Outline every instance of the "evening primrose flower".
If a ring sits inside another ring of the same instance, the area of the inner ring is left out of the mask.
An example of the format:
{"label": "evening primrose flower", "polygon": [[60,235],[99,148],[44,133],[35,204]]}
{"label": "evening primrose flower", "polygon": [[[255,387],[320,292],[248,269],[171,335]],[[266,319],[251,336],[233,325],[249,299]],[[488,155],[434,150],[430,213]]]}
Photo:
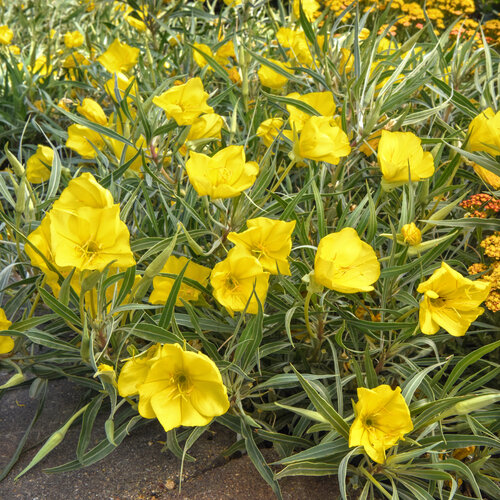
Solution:
{"label": "evening primrose flower", "polygon": [[[485,152],[495,156],[500,156],[500,111],[495,113],[491,107],[482,112],[472,120],[469,126],[468,133],[469,138],[465,148],[471,152]],[[474,169],[481,179],[496,189],[500,189],[500,177],[489,170],[476,164],[472,164]]]}
{"label": "evening primrose flower", "polygon": [[68,138],[66,142],[66,146],[81,155],[83,158],[90,159],[97,157],[97,150],[102,150],[105,145],[104,141],[99,133],[85,126],[77,124],[73,124],[68,129]]}
{"label": "evening primrose flower", "polygon": [[77,111],[88,120],[101,125],[106,126],[108,125],[108,120],[101,106],[97,102],[90,98],[84,98],[81,105],[77,106]]}
{"label": "evening primrose flower", "polygon": [[434,161],[431,153],[423,151],[420,138],[410,132],[391,132],[386,130],[382,130],[381,137],[378,146],[378,161],[385,181],[391,183],[404,183],[409,181],[411,176],[411,182],[419,181],[432,176],[434,172]]}
{"label": "evening primrose flower", "polygon": [[76,48],[81,46],[84,42],[84,38],[83,34],[76,30],[72,32],[66,32],[64,36],[64,43],[67,48]]}
{"label": "evening primrose flower", "polygon": [[350,428],[349,437],[349,447],[363,446],[365,451],[371,459],[378,463],[385,463],[385,451],[396,444],[400,439],[404,439],[404,435],[413,430],[409,409],[401,393],[401,388],[397,386],[394,390],[388,385],[383,384],[372,389],[364,388],[357,388],[358,402],[354,404],[355,418]]}
{"label": "evening primrose flower", "polygon": [[417,292],[425,294],[420,304],[419,315],[419,322],[422,333],[432,335],[438,332],[441,327],[453,336],[463,336],[471,325],[485,310],[478,306],[486,299],[491,287],[491,283],[480,280],[473,281],[464,277],[444,262],[442,262],[441,267],[435,271],[428,280],[419,284]]}
{"label": "evening primrose flower", "polygon": [[217,301],[224,306],[232,317],[236,311],[244,311],[248,303],[246,312],[252,314],[257,314],[258,310],[258,304],[255,294],[257,295],[259,301],[263,306],[267,294],[269,277],[269,273],[264,271],[260,262],[250,253],[245,249],[237,246],[230,250],[227,255],[226,259],[215,265],[211,273],[210,282],[213,288],[213,294]]}
{"label": "evening primrose flower", "polygon": [[[104,86],[105,92],[111,97],[116,100],[123,99],[127,90],[130,89],[128,95],[128,100],[137,95],[138,91],[138,87],[134,77],[128,77],[122,73],[114,73],[113,77],[108,80]],[[119,98],[117,99],[117,93]]]}
{"label": "evening primrose flower", "polygon": [[124,42],[121,42],[117,39],[115,39],[105,52],[96,59],[111,73],[124,73],[130,70],[136,65],[140,52],[138,48],[134,48],[128,45]]}
{"label": "evening primrose flower", "polygon": [[222,117],[214,112],[209,114],[205,114],[195,119],[190,128],[186,141],[190,141],[207,138],[215,138],[220,139],[222,126],[224,125],[224,121]]}
{"label": "evening primrose flower", "polygon": [[59,198],[54,204],[53,208],[65,211],[75,211],[82,207],[99,208],[109,208],[113,206],[114,202],[111,192],[100,185],[91,173],[85,172],[78,177],[71,180],[66,188],[62,192]]}
{"label": "evening primrose flower", "polygon": [[47,181],[50,177],[50,171],[54,157],[54,152],[52,148],[42,145],[38,145],[36,153],[27,160],[26,167],[26,177],[29,182],[35,184],[41,183]]}
{"label": "evening primrose flower", "polygon": [[293,11],[296,18],[299,19],[300,15],[300,5],[308,21],[312,22],[317,15],[317,12],[320,8],[320,4],[315,0],[293,0]]}
{"label": "evening primrose flower", "polygon": [[316,282],[330,289],[343,293],[367,292],[374,290],[372,284],[377,281],[380,275],[380,265],[374,250],[371,246],[360,239],[356,231],[352,228],[345,228],[338,232],[332,233],[321,239],[316,253],[314,269],[314,278]]}
{"label": "evening primrose flower", "polygon": [[261,138],[264,143],[266,147],[270,147],[281,132],[283,136],[288,137],[291,141],[292,137],[292,134],[290,130],[283,130],[284,120],[281,118],[270,118],[263,121],[259,126],[257,130],[256,135]]}
{"label": "evening primrose flower", "polygon": [[206,59],[203,54],[205,54],[213,58],[214,54],[209,46],[205,44],[195,42],[193,45],[194,49],[193,50],[193,58],[195,62],[200,68],[204,68],[208,63]]}
{"label": "evening primrose flower", "polygon": [[50,235],[55,264],[61,267],[75,267],[78,271],[91,270],[102,270],[111,263],[115,267],[119,267],[123,269],[133,266],[135,262],[129,243],[130,235],[127,226],[120,219],[120,208],[118,204],[106,208],[81,207],[71,212],[55,208],[51,212]]}
{"label": "evening primrose flower", "polygon": [[129,167],[129,169],[135,172],[141,177],[142,157],[140,153],[136,158],[137,153],[147,147],[146,140],[144,136],[141,134],[135,143],[135,147],[130,146],[117,139],[108,139],[116,158],[119,162],[123,159],[123,163],[126,163],[136,157]]}
{"label": "evening primrose flower", "polygon": [[178,125],[190,125],[201,115],[207,113],[213,113],[213,108],[207,104],[208,94],[204,90],[203,84],[200,78],[196,77],[188,80],[185,84],[175,86],[158,96],[153,98],[153,103],[163,109],[168,118],[172,118],[176,121]]}
{"label": "evening primrose flower", "polygon": [[[9,336],[5,336],[1,335],[0,338],[0,354],[6,354],[13,350],[14,346],[14,339]],[[12,323],[6,317],[5,311],[0,307],[0,331],[8,330]]]}
{"label": "evening primrose flower", "polygon": [[244,150],[243,146],[230,146],[219,151],[212,157],[200,153],[190,152],[190,156],[186,164],[186,168],[190,181],[197,193],[201,196],[208,195],[213,199],[226,198],[231,198],[239,195],[243,191],[252,186],[255,181],[260,168],[256,162],[246,162]]}
{"label": "evening primrose flower", "polygon": [[120,372],[117,383],[120,396],[125,397],[133,396],[138,394],[138,386],[142,384],[145,380],[152,363],[159,359],[161,354],[161,344],[155,344],[144,352],[126,361]]}
{"label": "evening primrose flower", "polygon": [[[183,276],[199,283],[203,286],[207,285],[211,269],[193,262],[185,257],[180,257],[170,256],[160,273],[178,275],[187,263],[187,268]],[[165,304],[168,298],[174,283],[174,279],[160,276],[156,276],[153,280],[153,291],[150,296],[149,302],[153,304]],[[201,291],[183,282],[180,287],[177,297],[175,305],[179,307],[183,306],[182,299],[187,302],[193,302],[198,300]]]}
{"label": "evening primrose flower", "polygon": [[[262,85],[269,88],[278,90],[283,88],[286,84],[288,82],[288,78],[270,67],[264,64],[263,63],[258,71],[258,76],[260,81]],[[294,73],[288,69],[284,63],[278,60],[272,59],[266,59],[269,61],[280,67],[283,70],[291,74]]]}
{"label": "evening primrose flower", "polygon": [[301,157],[317,161],[324,161],[334,165],[338,164],[341,158],[349,155],[351,149],[347,135],[337,124],[334,118],[322,116],[312,116],[305,123],[300,134],[299,145],[299,154]]}
{"label": "evening primrose flower", "polygon": [[292,246],[291,236],[295,227],[296,221],[289,222],[269,219],[265,217],[254,218],[247,220],[247,230],[241,233],[230,232],[226,238],[236,245],[244,248],[259,260],[264,270],[274,274],[291,275],[288,259]]}
{"label": "evening primrose flower", "polygon": [[[230,407],[226,389],[222,381],[221,375],[216,365],[209,357],[202,353],[184,351],[179,344],[165,344],[161,349],[158,359],[154,357],[144,362],[129,360],[121,371],[129,364],[130,368],[126,372],[129,379],[135,378],[139,397],[138,411],[143,418],[157,418],[165,431],[181,426],[203,426],[209,424],[214,417],[224,414]],[[132,390],[132,380],[128,384],[120,383],[121,373],[117,383],[119,388]],[[134,372],[138,367],[137,376],[133,378]]]}
{"label": "evening primrose flower", "polygon": [[12,30],[6,25],[2,25],[1,27],[0,25],[0,44],[5,45],[9,45],[11,42],[13,38],[14,34]]}
{"label": "evening primrose flower", "polygon": [[[333,118],[335,111],[335,105],[332,93],[327,91],[323,92],[313,92],[301,95],[295,92],[287,95],[287,98],[291,98],[303,102],[307,104],[317,111],[321,116],[326,117]],[[299,133],[303,128],[305,123],[310,119],[311,115],[288,103],[286,107],[289,114],[289,120],[292,127]]]}

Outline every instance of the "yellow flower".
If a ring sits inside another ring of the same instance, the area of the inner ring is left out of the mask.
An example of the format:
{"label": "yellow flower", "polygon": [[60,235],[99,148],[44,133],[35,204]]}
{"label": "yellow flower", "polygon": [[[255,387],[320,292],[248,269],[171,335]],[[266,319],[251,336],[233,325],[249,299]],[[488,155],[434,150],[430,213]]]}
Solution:
{"label": "yellow flower", "polygon": [[404,439],[404,435],[413,430],[409,409],[401,393],[401,388],[397,386],[394,390],[388,385],[383,384],[372,389],[362,388],[357,388],[358,402],[354,404],[355,418],[351,426],[349,434],[349,447],[363,446],[365,451],[371,459],[378,463],[385,463],[385,451],[396,444],[400,439]]}
{"label": "yellow flower", "polygon": [[[139,413],[145,418],[157,418],[167,433],[171,429],[181,426],[205,426],[215,417],[224,414],[229,408],[229,402],[226,389],[219,371],[214,362],[205,354],[184,351],[178,344],[165,344],[158,355],[141,361],[128,361],[123,368],[129,380],[128,384],[120,383],[121,373],[118,382],[119,389],[125,387],[131,391],[134,383],[139,395]],[[133,373],[137,368],[137,374]],[[120,391],[121,396],[125,395]]]}
{"label": "yellow flower", "polygon": [[321,239],[316,253],[314,269],[314,278],[320,284],[330,289],[343,293],[369,292],[375,288],[371,285],[377,281],[380,275],[380,265],[374,250],[371,246],[360,239],[356,231],[352,228],[345,228],[338,232],[332,233]]}
{"label": "yellow flower", "polygon": [[78,271],[89,270],[102,270],[109,264],[124,269],[134,265],[135,261],[130,248],[130,236],[127,226],[120,219],[120,208],[118,204],[108,208],[93,208],[83,206],[71,212],[54,207],[51,213],[50,235],[55,264],[61,267],[76,267]]}
{"label": "yellow flower", "polygon": [[244,150],[243,146],[230,146],[219,151],[211,158],[206,155],[200,153],[190,152],[190,156],[186,164],[186,168],[190,181],[197,193],[201,196],[208,195],[213,199],[226,198],[231,198],[239,195],[243,191],[252,186],[255,181],[259,171],[259,165],[255,162],[246,162]]}
{"label": "yellow flower", "polygon": [[125,397],[133,396],[138,394],[138,386],[143,383],[151,366],[151,364],[160,358],[162,345],[157,344],[152,346],[146,351],[137,356],[132,357],[131,359],[126,361],[120,372],[118,380],[118,389],[120,396]]}
{"label": "yellow flower", "polygon": [[274,274],[278,274],[291,275],[288,259],[292,246],[291,236],[295,227],[296,221],[287,222],[261,217],[247,220],[247,230],[241,233],[230,232],[226,238],[236,245],[244,248],[260,261],[264,271]]}
{"label": "yellow flower", "polygon": [[347,74],[351,72],[354,66],[354,55],[349,49],[345,48],[341,48],[341,57],[339,65],[339,71],[342,75],[343,73]]}
{"label": "yellow flower", "polygon": [[66,211],[73,211],[78,209],[83,206],[93,208],[109,208],[113,206],[114,202],[111,192],[100,185],[92,174],[86,172],[69,182],[67,187],[63,190],[59,198],[54,204],[54,208]]}
{"label": "yellow flower", "polygon": [[[135,143],[135,147],[129,146],[121,141],[116,139],[109,139],[112,148],[115,156],[120,163],[125,163],[131,160],[136,156],[138,151],[144,150],[146,147],[146,142],[145,138],[142,134]],[[142,155],[140,153],[128,168],[141,176],[142,159]],[[123,161],[121,160],[123,155]]]}
{"label": "yellow flower", "polygon": [[282,130],[285,121],[281,118],[271,118],[264,121],[260,124],[256,133],[257,136],[261,137],[266,147],[270,147],[281,132],[283,136],[284,136],[292,140],[292,134],[290,130]]}
{"label": "yellow flower", "polygon": [[208,64],[206,59],[203,55],[203,53],[213,58],[214,56],[211,49],[208,45],[199,43],[193,43],[193,58],[195,62],[200,68],[204,68]]}
{"label": "yellow flower", "polygon": [[[335,111],[335,106],[332,92],[324,91],[326,92],[314,92],[302,95],[295,92],[288,95],[287,97],[306,103],[318,112],[323,117],[333,118]],[[303,129],[304,125],[312,116],[292,105],[287,104],[286,107],[290,115],[289,120],[292,128],[299,132]]]}
{"label": "yellow flower", "polygon": [[76,48],[81,46],[84,42],[84,38],[83,34],[76,30],[72,32],[66,32],[64,36],[64,44],[69,48]]}
{"label": "yellow flower", "polygon": [[[13,350],[14,346],[14,339],[9,336],[0,336],[0,354],[6,354]],[[8,330],[12,323],[6,317],[5,311],[0,307],[0,331]]]}
{"label": "yellow flower", "polygon": [[378,161],[385,181],[392,183],[404,183],[409,181],[410,177],[412,182],[419,181],[434,175],[434,161],[431,153],[423,151],[420,138],[410,132],[391,132],[386,130],[382,130],[381,137],[378,146]]}
{"label": "yellow flower", "polygon": [[208,93],[204,92],[203,84],[200,78],[196,77],[188,80],[185,84],[175,86],[153,99],[153,103],[164,110],[168,118],[172,118],[176,121],[178,125],[190,125],[201,115],[207,113],[213,113],[213,108],[207,105]]}
{"label": "yellow flower", "polygon": [[12,53],[14,55],[20,55],[21,51],[20,47],[16,45],[10,45],[9,48],[10,53]]}
{"label": "yellow flower", "polygon": [[138,93],[138,89],[137,84],[134,77],[128,77],[122,73],[115,73],[113,77],[107,81],[104,87],[107,94],[115,100],[117,100],[116,94],[118,93],[120,99],[123,99],[128,88],[131,87],[128,96],[129,101],[131,97],[135,97]]}
{"label": "yellow flower", "polygon": [[235,51],[234,42],[230,40],[218,48],[215,54],[216,59],[221,65],[225,65],[229,63],[229,57],[236,59],[236,55]]}
{"label": "yellow flower", "polygon": [[131,47],[125,43],[115,39],[105,52],[96,59],[111,73],[123,73],[128,71],[136,65],[139,55],[139,49]]}
{"label": "yellow flower", "polygon": [[[472,120],[469,126],[468,133],[469,138],[466,147],[469,152],[485,152],[495,156],[500,156],[500,111],[496,113],[490,107],[481,113]],[[495,189],[500,189],[500,176],[499,176],[479,165],[473,163],[473,167],[476,172],[485,182],[489,184]]]}
{"label": "yellow flower", "polygon": [[336,121],[332,117],[324,116],[311,116],[304,125],[300,134],[299,147],[299,154],[301,157],[317,161],[324,161],[333,164],[338,164],[341,158],[349,155],[351,149],[348,138],[344,131],[338,126]]}
{"label": "yellow flower", "polygon": [[[38,228],[33,231],[28,235],[27,239],[64,277],[68,275],[72,268],[60,269],[55,265],[51,242],[50,231],[50,211],[42,220]],[[58,297],[60,289],[59,280],[59,276],[57,272],[52,270],[45,261],[34,249],[31,245],[26,244],[24,248],[26,253],[30,259],[32,266],[37,267],[45,274],[45,283],[51,288],[54,295]],[[76,282],[75,276],[73,276],[72,283]]]}
{"label": "yellow flower", "polygon": [[186,140],[191,141],[208,138],[214,138],[221,139],[221,130],[224,122],[221,116],[215,113],[205,114],[195,119],[191,126]]}
{"label": "yellow flower", "polygon": [[[119,204],[114,204],[111,193],[98,184],[94,177],[89,173],[84,173],[80,177],[73,179],[63,191],[51,210],[44,218],[39,227],[29,235],[28,239],[41,253],[51,263],[65,276],[75,266],[77,271],[97,269],[101,270],[113,261],[112,267],[126,268],[135,264],[129,243],[129,233],[126,226],[119,218]],[[51,270],[45,261],[30,245],[26,245],[25,249],[33,265],[40,268],[47,276],[47,282],[56,295],[59,290],[57,273]]]}
{"label": "yellow flower", "polygon": [[125,13],[124,17],[127,23],[139,31],[142,32],[146,31],[147,27],[145,23],[146,17],[147,19],[148,11],[147,6],[144,6],[143,10],[136,11],[132,7],[128,6]]}
{"label": "yellow flower", "polygon": [[29,182],[35,184],[47,181],[50,177],[50,171],[54,157],[54,151],[49,147],[41,145],[38,145],[36,153],[29,158],[26,164],[26,177]]}
{"label": "yellow flower", "polygon": [[34,74],[37,74],[41,76],[47,76],[52,70],[52,66],[48,64],[47,65],[47,60],[46,56],[40,56],[35,60],[33,68],[29,67],[28,67],[30,71]]}
{"label": "yellow flower", "polygon": [[[160,273],[179,275],[186,264],[188,264],[185,272],[184,277],[200,283],[203,287],[207,285],[211,269],[195,263],[185,257],[180,257],[170,256]],[[165,304],[171,291],[174,281],[172,278],[158,276],[153,279],[153,289],[149,301],[153,304]],[[200,292],[199,290],[183,282],[180,287],[175,305],[179,307],[183,306],[181,299],[187,302],[193,302],[198,300]]]}
{"label": "yellow flower", "polygon": [[317,11],[320,9],[320,4],[315,0],[293,0],[293,11],[296,18],[299,19],[300,15],[300,4],[302,7],[302,9],[305,15],[310,22],[313,21],[316,16]]}
{"label": "yellow flower", "polygon": [[[288,81],[287,77],[277,72],[270,67],[266,65],[262,64],[258,72],[258,76],[260,81],[263,86],[278,90],[283,88]],[[288,73],[293,74],[293,72],[287,68],[285,64],[278,60],[272,59],[266,59],[276,65]]]}
{"label": "yellow flower", "polygon": [[[228,252],[226,259],[215,265],[211,273],[210,282],[214,290],[213,294],[217,301],[224,306],[232,317],[234,312],[243,311],[248,304],[246,312],[252,314],[257,314],[258,310],[258,303],[255,295],[256,294],[263,307],[267,293],[269,277],[269,273],[263,271],[263,268],[259,261],[246,250],[240,247],[235,247]],[[255,288],[255,294],[252,293]]]}
{"label": "yellow flower", "polygon": [[14,34],[12,30],[6,25],[2,25],[1,27],[0,25],[0,44],[7,45],[11,43]]}
{"label": "yellow flower", "polygon": [[102,108],[97,102],[92,99],[88,98],[84,98],[81,105],[77,107],[77,111],[86,118],[90,121],[104,126],[108,126],[108,120]]}
{"label": "yellow flower", "polygon": [[469,138],[466,146],[468,151],[475,152],[486,152],[494,156],[500,155],[500,111],[496,113],[490,107],[482,112],[472,120],[469,126],[468,133]]}
{"label": "yellow flower", "polygon": [[104,141],[99,133],[94,131],[87,127],[77,124],[73,124],[68,129],[68,138],[65,146],[75,151],[84,158],[89,159],[95,158],[97,155],[96,149],[101,150],[103,149],[105,145]]}
{"label": "yellow flower", "polygon": [[401,230],[401,233],[405,242],[412,246],[415,246],[421,243],[422,237],[421,232],[413,222],[412,223],[404,225]]}
{"label": "yellow flower", "polygon": [[82,54],[76,51],[66,57],[62,64],[63,68],[69,69],[87,65],[91,62]]}
{"label": "yellow flower", "polygon": [[473,321],[484,312],[484,308],[478,307],[487,297],[491,287],[491,283],[479,280],[473,281],[466,278],[442,261],[441,267],[435,271],[428,280],[419,284],[417,292],[425,294],[420,304],[419,317],[420,327],[423,334],[434,335],[441,327],[453,336],[463,336]]}

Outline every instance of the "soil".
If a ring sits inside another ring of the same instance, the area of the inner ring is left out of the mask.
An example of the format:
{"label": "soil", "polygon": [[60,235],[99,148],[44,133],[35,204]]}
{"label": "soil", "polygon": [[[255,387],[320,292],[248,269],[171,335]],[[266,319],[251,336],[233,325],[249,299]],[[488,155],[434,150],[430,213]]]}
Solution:
{"label": "soil", "polygon": [[[48,475],[44,470],[74,460],[80,425],[71,426],[62,443],[32,469],[15,482],[16,475],[27,466],[43,442],[79,408],[84,389],[66,380],[54,380],[50,383],[45,408],[29,435],[23,454],[8,476],[0,484],[0,500],[127,500],[177,499],[182,500],[272,500],[276,498],[268,484],[260,477],[247,455],[225,460],[221,453],[235,441],[234,433],[216,424],[201,436],[189,453],[196,458],[196,462],[185,462],[181,493],[179,493],[180,460],[171,453],[162,451],[166,434],[156,420],[133,430],[117,449],[102,461],[81,470]],[[20,387],[4,394],[0,401],[0,471],[8,463],[36,411],[38,401],[29,397],[29,387]],[[290,477],[279,481],[284,499],[294,500],[339,499],[335,477]],[[105,415],[97,418],[95,442],[103,438]],[[273,450],[265,449],[263,453],[269,463],[276,459]]]}

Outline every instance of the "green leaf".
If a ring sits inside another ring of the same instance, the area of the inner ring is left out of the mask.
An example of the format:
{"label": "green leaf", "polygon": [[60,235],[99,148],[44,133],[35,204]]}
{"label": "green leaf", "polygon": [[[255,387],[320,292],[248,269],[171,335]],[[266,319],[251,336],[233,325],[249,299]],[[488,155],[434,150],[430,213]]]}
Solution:
{"label": "green leaf", "polygon": [[336,411],[313,387],[292,365],[292,367],[300,383],[307,394],[311,402],[317,410],[332,426],[337,432],[347,440],[349,433],[349,426],[345,421]]}
{"label": "green leaf", "polygon": [[274,493],[279,500],[282,500],[282,496],[280,487],[277,481],[275,480],[273,472],[267,464],[263,456],[255,442],[251,430],[242,418],[241,423],[241,434],[245,440],[245,444],[248,455],[254,465],[262,477],[271,487]]}

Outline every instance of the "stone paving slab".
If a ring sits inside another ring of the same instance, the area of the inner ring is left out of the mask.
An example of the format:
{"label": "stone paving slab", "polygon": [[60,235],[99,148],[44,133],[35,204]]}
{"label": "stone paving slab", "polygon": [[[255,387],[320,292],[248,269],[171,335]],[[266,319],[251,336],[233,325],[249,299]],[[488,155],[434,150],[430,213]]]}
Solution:
{"label": "stone paving slab", "polygon": [[[180,461],[169,452],[161,453],[166,434],[156,420],[133,430],[116,450],[102,461],[81,470],[57,474],[45,474],[43,469],[60,465],[74,459],[79,433],[79,426],[70,429],[63,442],[29,472],[14,483],[14,478],[30,461],[41,444],[77,410],[85,390],[65,380],[50,381],[45,409],[31,433],[22,456],[7,478],[0,485],[0,500],[148,500],[159,499],[198,500],[273,500],[275,497],[271,489],[260,476],[247,456],[225,460],[220,453],[234,442],[234,434],[220,426],[214,425],[197,441],[190,451],[196,462],[185,462],[182,489],[178,492]],[[37,401],[30,398],[28,387],[23,387],[6,393],[0,400],[0,470],[8,462],[36,411]],[[284,478],[281,483],[284,499],[291,500],[337,499],[338,493],[335,478],[294,478]],[[96,420],[96,442],[104,436],[103,430],[106,414]],[[273,459],[272,450],[262,450],[269,462]]]}

